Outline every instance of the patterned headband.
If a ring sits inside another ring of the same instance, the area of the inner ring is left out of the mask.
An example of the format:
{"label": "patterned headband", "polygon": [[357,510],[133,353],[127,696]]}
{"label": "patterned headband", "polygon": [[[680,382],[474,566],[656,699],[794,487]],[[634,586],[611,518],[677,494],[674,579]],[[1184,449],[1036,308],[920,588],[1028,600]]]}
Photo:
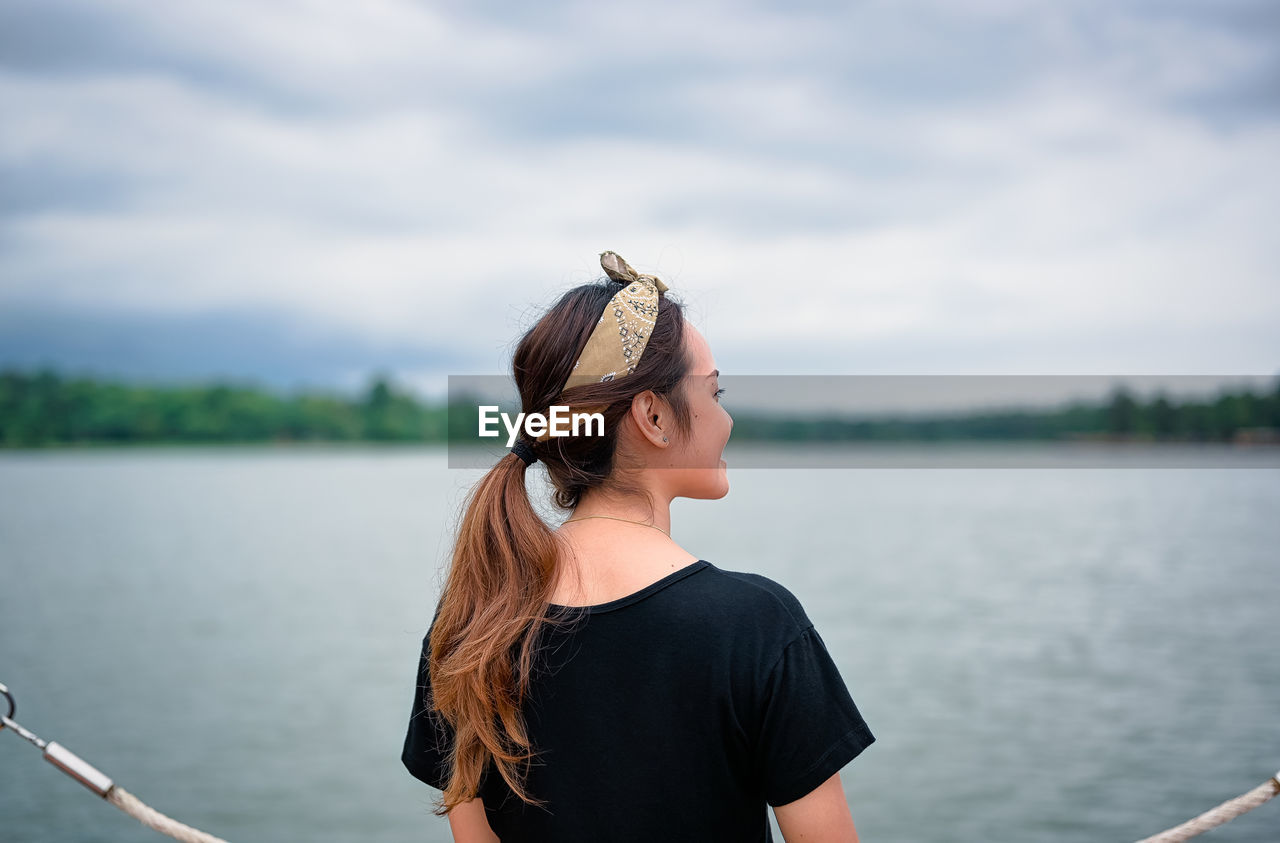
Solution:
{"label": "patterned headband", "polygon": [[[600,255],[601,265],[609,279],[624,285],[607,304],[582,353],[573,368],[562,391],[580,385],[610,381],[634,372],[646,347],[659,310],[659,295],[669,289],[657,276],[637,272],[622,258],[610,250]],[[544,441],[551,437],[549,432],[539,436],[537,441]]]}

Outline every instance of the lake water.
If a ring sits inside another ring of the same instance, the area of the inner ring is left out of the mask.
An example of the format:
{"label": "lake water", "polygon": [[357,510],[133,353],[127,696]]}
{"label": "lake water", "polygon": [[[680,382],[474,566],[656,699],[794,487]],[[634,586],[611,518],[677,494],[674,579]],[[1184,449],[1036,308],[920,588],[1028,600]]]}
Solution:
{"label": "lake water", "polygon": [[[1257,785],[1280,768],[1280,469],[1147,468],[730,469],[732,491],[723,501],[676,501],[672,534],[685,548],[724,569],[757,571],[781,582],[802,600],[879,740],[841,774],[863,841],[1130,841],[1160,831]],[[410,777],[399,761],[421,638],[431,614],[459,505],[477,470],[449,470],[438,448],[129,448],[0,453],[0,680],[15,692],[21,724],[72,749],[159,811],[232,841],[447,841],[447,822],[429,814],[433,791]],[[124,841],[162,840],[58,772],[15,735],[0,733],[0,841]],[[1275,800],[1203,839],[1218,841],[1280,841],[1280,805]]]}

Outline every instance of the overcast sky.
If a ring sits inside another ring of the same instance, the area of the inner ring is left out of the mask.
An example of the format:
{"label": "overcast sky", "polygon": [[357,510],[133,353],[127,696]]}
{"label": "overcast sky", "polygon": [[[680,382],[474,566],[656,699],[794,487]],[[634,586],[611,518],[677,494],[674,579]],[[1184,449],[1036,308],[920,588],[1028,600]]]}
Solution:
{"label": "overcast sky", "polygon": [[739,374],[1277,374],[1280,363],[1280,8],[1271,2],[925,0],[921,2],[643,3],[196,2],[4,0],[0,23],[0,365],[43,362],[141,377],[227,376],[351,388],[378,367],[419,391],[443,389],[445,375],[505,373],[516,336],[564,289],[599,276],[597,253],[610,248],[666,280],[710,342],[721,371]]}

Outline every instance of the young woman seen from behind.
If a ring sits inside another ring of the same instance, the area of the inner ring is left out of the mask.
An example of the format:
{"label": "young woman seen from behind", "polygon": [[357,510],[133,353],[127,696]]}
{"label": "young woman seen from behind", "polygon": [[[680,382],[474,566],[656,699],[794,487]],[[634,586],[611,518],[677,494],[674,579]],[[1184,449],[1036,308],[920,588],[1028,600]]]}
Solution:
{"label": "young woman seen from behind", "polygon": [[[722,454],[734,422],[720,403],[719,368],[708,344],[658,278],[639,273],[608,251],[600,261],[608,278],[566,292],[520,340],[512,364],[523,412],[549,414],[552,404],[604,415],[604,435],[523,437],[475,486],[467,501],[441,599],[422,647],[413,709],[401,759],[413,775],[443,792],[436,812],[448,815],[455,841],[771,841],[766,806],[772,806],[786,841],[857,841],[838,771],[874,741],[822,640],[793,594],[766,577],[722,569],[671,540],[670,504],[674,498],[721,499],[730,490]],[[557,506],[570,514],[555,530],[537,515],[526,491],[525,474],[534,460],[544,463]]]}

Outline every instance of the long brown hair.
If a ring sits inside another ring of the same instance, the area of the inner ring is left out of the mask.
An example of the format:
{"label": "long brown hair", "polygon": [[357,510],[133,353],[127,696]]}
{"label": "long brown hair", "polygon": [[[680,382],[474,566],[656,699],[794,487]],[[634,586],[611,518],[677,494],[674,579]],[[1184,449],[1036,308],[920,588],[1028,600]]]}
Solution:
{"label": "long brown hair", "polygon": [[[560,553],[556,536],[533,508],[525,484],[526,463],[516,454],[505,454],[475,486],[468,497],[430,639],[431,704],[455,730],[448,783],[435,813],[442,815],[476,795],[486,767],[491,764],[513,792],[528,804],[541,803],[524,786],[524,770],[535,754],[522,713],[542,627],[553,620],[547,616]],[[604,409],[604,436],[555,437],[532,445],[554,488],[555,505],[572,510],[587,490],[602,486],[626,494],[642,491],[618,465],[617,431],[635,395],[649,389],[664,399],[673,412],[675,433],[688,434],[691,424],[683,384],[691,366],[684,344],[683,305],[661,294],[658,315],[636,371],[618,379],[561,390],[610,298],[621,288],[616,283],[603,281],[574,288],[562,296],[522,337],[513,356],[513,372],[524,413],[548,413],[551,403]]]}

